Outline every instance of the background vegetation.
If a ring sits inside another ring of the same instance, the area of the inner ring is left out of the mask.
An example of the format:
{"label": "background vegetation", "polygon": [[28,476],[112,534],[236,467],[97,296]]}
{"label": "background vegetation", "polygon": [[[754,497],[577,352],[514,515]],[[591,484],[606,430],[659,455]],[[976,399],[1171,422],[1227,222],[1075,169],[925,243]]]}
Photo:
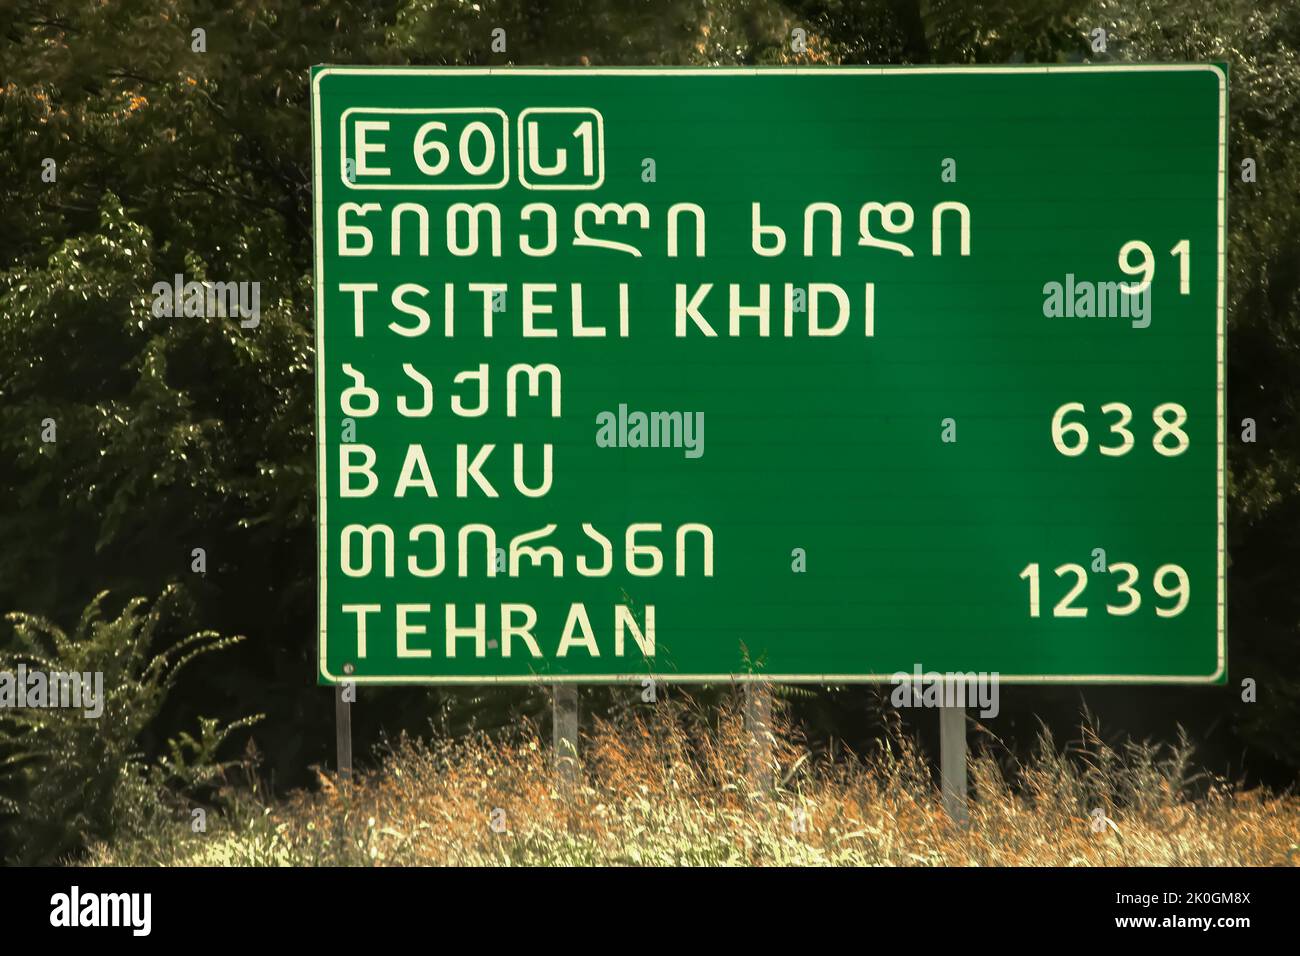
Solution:
{"label": "background vegetation", "polygon": [[1237,791],[1229,782],[1193,772],[1189,744],[1108,746],[1086,722],[1077,741],[1062,748],[1043,730],[1024,761],[1013,759],[996,739],[986,736],[972,765],[973,797],[969,826],[955,827],[944,813],[926,761],[892,718],[862,757],[817,757],[787,723],[778,722],[774,736],[775,790],[755,789],[745,775],[748,740],[740,711],[730,704],[705,707],[679,700],[643,713],[625,713],[597,723],[583,743],[584,774],[578,786],[557,786],[549,749],[530,724],[493,738],[481,733],[429,742],[403,737],[388,748],[382,766],[353,785],[326,777],[316,792],[297,791],[288,801],[269,801],[245,783],[217,794],[224,811],[202,835],[183,823],[119,831],[113,843],[95,845],[89,859],[112,865],[794,865],[1275,866],[1300,864],[1300,797]]}
{"label": "background vegetation", "polygon": [[[47,640],[69,628],[68,653],[88,660],[104,640],[132,646],[113,672],[143,680],[149,655],[170,654],[192,633],[246,638],[166,680],[175,693],[126,695],[133,714],[104,755],[46,729],[0,725],[0,857],[43,860],[111,834],[121,813],[89,782],[72,802],[43,802],[40,766],[63,766],[68,780],[137,779],[196,728],[216,729],[258,713],[260,724],[234,726],[235,747],[254,741],[272,788],[309,783],[311,766],[332,762],[333,695],[314,685],[315,572],[308,67],[317,63],[448,64],[698,64],[1229,61],[1231,72],[1230,169],[1249,156],[1260,168],[1255,185],[1230,176],[1229,307],[1229,685],[1225,688],[1089,689],[1086,701],[1106,727],[1171,737],[1176,719],[1186,724],[1205,760],[1227,774],[1289,786],[1300,772],[1300,555],[1300,448],[1294,383],[1300,381],[1300,128],[1300,7],[1282,0],[1002,0],[996,3],[949,0],[589,0],[378,0],[374,3],[165,0],[0,2],[0,508],[0,609],[40,615]],[[545,690],[364,690],[353,720],[358,755],[388,732],[462,734],[544,717]],[[882,708],[866,688],[787,692],[813,754],[865,748],[879,732]],[[261,282],[262,324],[250,331],[227,319],[155,319],[149,289],[174,274]],[[1008,690],[994,728],[1015,752],[1032,746],[1040,716],[1058,731],[1074,724],[1083,695],[1077,688]],[[586,719],[639,703],[639,688],[584,690]],[[0,651],[28,653],[31,619],[0,626]],[[1108,216],[1105,197],[1080,197],[1079,217]],[[1098,26],[1109,31],[1106,53],[1093,52],[1087,36]],[[808,53],[790,52],[793,27],[809,31]],[[1245,417],[1258,422],[1257,444],[1237,441]],[[491,30],[506,28],[508,53],[490,52]],[[1258,681],[1258,703],[1242,703],[1239,681]],[[57,420],[58,443],[40,442],[44,418]],[[190,571],[193,548],[207,550],[206,574]],[[206,29],[206,53],[191,51],[193,28]],[[57,161],[57,182],[41,181],[44,158]],[[52,831],[30,841],[39,814]],[[699,698],[725,704],[725,688]],[[137,596],[153,609],[146,629]]]}

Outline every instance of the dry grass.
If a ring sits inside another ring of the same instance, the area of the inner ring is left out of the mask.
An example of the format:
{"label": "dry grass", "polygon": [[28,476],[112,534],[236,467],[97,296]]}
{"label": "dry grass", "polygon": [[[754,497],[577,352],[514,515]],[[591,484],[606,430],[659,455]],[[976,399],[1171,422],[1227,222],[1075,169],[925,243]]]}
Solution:
{"label": "dry grass", "polygon": [[[393,744],[379,769],[345,785],[322,775],[320,789],[266,804],[247,789],[228,791],[223,814],[210,814],[207,833],[193,834],[187,821],[92,850],[91,862],[103,865],[876,865],[1300,865],[1300,798],[1239,789],[1191,772],[1187,741],[1166,748],[1133,743],[1114,750],[1086,729],[1081,743],[1061,750],[1044,734],[1035,757],[1021,765],[1011,760],[989,738],[972,762],[971,823],[965,830],[947,822],[926,761],[913,742],[894,730],[867,757],[830,761],[812,756],[788,726],[777,726],[773,742],[774,793],[754,793],[745,777],[746,736],[738,709],[704,710],[676,701],[598,725],[584,741],[580,783],[568,789],[558,783],[549,748],[531,727],[504,741],[481,736],[430,743],[405,738]],[[1102,808],[1111,824],[1094,833],[1089,811]]]}

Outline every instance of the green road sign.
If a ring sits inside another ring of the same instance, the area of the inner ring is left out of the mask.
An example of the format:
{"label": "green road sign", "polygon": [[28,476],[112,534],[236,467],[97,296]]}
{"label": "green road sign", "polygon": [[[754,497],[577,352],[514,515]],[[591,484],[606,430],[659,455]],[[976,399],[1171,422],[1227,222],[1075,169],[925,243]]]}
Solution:
{"label": "green road sign", "polygon": [[887,680],[896,672],[997,672],[1004,681],[1213,683],[1224,681],[1224,274],[1226,69],[1213,65],[918,69],[394,69],[319,67],[313,73],[319,515],[319,679],[374,683],[755,678],[828,682]]}

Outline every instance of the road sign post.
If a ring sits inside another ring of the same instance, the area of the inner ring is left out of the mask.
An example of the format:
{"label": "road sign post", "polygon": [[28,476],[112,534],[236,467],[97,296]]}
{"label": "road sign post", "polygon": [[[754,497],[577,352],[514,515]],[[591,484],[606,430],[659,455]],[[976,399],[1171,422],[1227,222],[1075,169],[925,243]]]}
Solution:
{"label": "road sign post", "polygon": [[744,718],[747,752],[747,781],[751,793],[762,796],[770,795],[775,785],[773,762],[773,741],[771,724],[773,691],[771,683],[764,681],[752,681],[743,685],[744,691]]}
{"label": "road sign post", "polygon": [[944,809],[950,820],[963,827],[968,823],[968,747],[965,708],[944,706],[940,710],[940,756],[941,790]]}
{"label": "road sign post", "polygon": [[1214,65],[1109,66],[780,70],[607,70],[316,68],[313,78],[320,594],[319,680],[362,684],[611,681],[885,682],[914,671],[990,674],[1007,683],[1220,683],[1224,681],[1224,254],[1226,69]]}
{"label": "road sign post", "polygon": [[556,773],[562,789],[567,792],[577,783],[579,766],[578,761],[578,728],[579,716],[578,687],[573,684],[556,684],[552,686],[553,704],[553,748]]}
{"label": "road sign post", "polygon": [[344,698],[348,688],[340,684],[335,687],[336,749],[337,772],[341,779],[349,780],[352,775],[352,745],[350,703]]}

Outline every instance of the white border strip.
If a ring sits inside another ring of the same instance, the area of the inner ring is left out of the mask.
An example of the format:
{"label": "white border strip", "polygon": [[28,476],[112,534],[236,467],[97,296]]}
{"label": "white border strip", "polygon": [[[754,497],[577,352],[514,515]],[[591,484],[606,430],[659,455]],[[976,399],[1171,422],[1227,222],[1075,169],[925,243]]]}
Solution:
{"label": "white border strip", "polygon": [[1053,73],[1173,72],[1214,72],[1219,77],[1219,122],[1217,332],[1218,460],[1217,464],[1218,596],[1217,667],[1209,676],[1163,675],[998,675],[1001,684],[1212,684],[1226,672],[1226,569],[1226,257],[1227,73],[1216,64],[1098,64],[1084,66],[946,67],[596,68],[521,68],[321,67],[312,79],[314,248],[317,406],[318,484],[318,628],[319,676],[330,681],[380,685],[594,683],[638,682],[647,678],[667,682],[700,683],[761,681],[839,684],[888,682],[893,674],[846,675],[726,674],[656,674],[568,675],[564,674],[377,677],[331,675],[327,667],[326,634],[327,533],[326,508],[327,473],[324,434],[324,276],[320,82],[327,75],[458,75],[571,76],[609,75],[651,78],[663,76],[802,76],[979,74],[1034,75]]}

